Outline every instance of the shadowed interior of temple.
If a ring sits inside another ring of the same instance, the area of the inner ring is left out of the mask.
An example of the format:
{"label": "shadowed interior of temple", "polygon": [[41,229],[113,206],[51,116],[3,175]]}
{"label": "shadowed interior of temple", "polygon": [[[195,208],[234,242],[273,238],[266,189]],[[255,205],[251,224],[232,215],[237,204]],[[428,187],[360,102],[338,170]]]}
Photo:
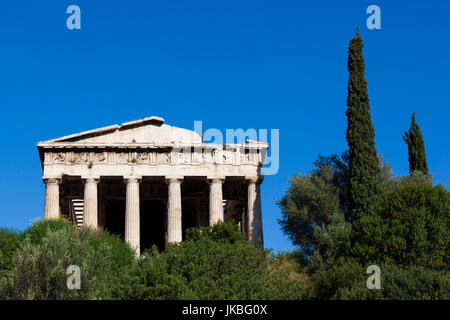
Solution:
{"label": "shadowed interior of temple", "polygon": [[[143,177],[139,182],[139,239],[141,252],[155,245],[162,252],[167,246],[168,203],[168,185],[164,177]],[[98,187],[97,203],[98,207],[98,226],[120,237],[125,240],[126,208],[127,186],[122,177],[105,176],[95,182]],[[180,187],[181,199],[181,224],[182,240],[186,239],[186,230],[190,227],[210,226],[210,186],[206,177],[185,177],[181,181]],[[247,186],[241,178],[230,178],[223,182],[222,215],[224,221],[232,221],[240,226],[241,231],[246,232],[246,226],[243,220],[246,216],[247,198],[246,200]],[[79,177],[65,176],[59,186],[61,195],[60,200],[60,205],[74,223],[80,226],[84,224],[84,184],[87,182]]]}

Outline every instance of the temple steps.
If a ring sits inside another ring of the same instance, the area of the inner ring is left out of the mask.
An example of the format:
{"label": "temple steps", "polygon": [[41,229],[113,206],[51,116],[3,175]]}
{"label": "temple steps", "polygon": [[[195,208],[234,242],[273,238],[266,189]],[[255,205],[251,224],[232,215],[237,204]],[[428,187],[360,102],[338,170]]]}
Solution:
{"label": "temple steps", "polygon": [[71,201],[73,216],[74,221],[78,227],[81,227],[83,225],[84,205],[84,199],[72,199]]}

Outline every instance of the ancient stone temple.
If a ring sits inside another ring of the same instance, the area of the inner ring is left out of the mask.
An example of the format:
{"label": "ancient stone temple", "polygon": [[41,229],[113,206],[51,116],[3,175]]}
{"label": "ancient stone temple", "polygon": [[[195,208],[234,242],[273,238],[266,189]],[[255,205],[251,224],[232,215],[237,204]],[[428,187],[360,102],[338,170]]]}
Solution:
{"label": "ancient stone temple", "polygon": [[37,143],[43,171],[43,180],[46,185],[44,219],[56,218],[63,214],[67,215],[78,225],[88,225],[94,228],[102,227],[121,236],[135,248],[137,253],[156,244],[162,251],[168,243],[183,241],[186,228],[211,225],[220,220],[236,222],[247,236],[248,240],[258,246],[263,246],[260,185],[263,177],[261,171],[268,144],[256,141],[247,141],[242,144],[224,144],[203,143],[202,137],[193,131],[168,125],[159,116],[147,118],[87,131]]}

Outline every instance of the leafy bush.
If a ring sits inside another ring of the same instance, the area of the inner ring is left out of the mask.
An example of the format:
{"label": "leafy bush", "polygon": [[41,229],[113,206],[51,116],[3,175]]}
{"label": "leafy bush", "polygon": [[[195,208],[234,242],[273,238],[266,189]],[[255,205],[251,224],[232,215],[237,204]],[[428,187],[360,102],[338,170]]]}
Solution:
{"label": "leafy bush", "polygon": [[381,284],[382,288],[379,290],[368,290],[364,283],[359,282],[351,284],[344,288],[340,288],[336,293],[336,299],[342,299],[352,300],[361,299],[408,300],[446,300],[450,299],[450,274],[420,267],[413,266],[403,269],[397,266],[389,265],[382,265],[381,270]]}
{"label": "leafy bush", "polygon": [[[133,256],[133,250],[123,242],[119,243],[116,238],[104,233],[95,232],[89,228],[76,229],[65,221],[49,220],[36,223],[25,232],[26,237],[19,249],[14,254],[12,268],[1,281],[0,285],[1,299],[93,299],[105,296],[109,285],[114,276],[113,269],[117,271],[118,262],[122,259],[125,266],[127,261],[125,252],[129,250],[129,255]],[[77,290],[71,290],[67,288],[67,269],[71,264],[80,267],[81,275],[81,288]],[[115,246],[117,250],[112,250]]]}
{"label": "leafy bush", "polygon": [[426,184],[431,185],[433,181],[433,178],[431,174],[426,174],[420,171],[415,171],[410,174],[411,175],[399,176],[389,179],[382,182],[382,187],[383,191],[393,191],[398,188],[404,186],[409,185]]}
{"label": "leafy bush", "polygon": [[416,266],[412,266],[405,268],[388,264],[380,264],[381,276],[381,289],[367,289],[367,278],[371,275],[366,273],[366,268],[353,260],[343,260],[327,271],[323,270],[313,276],[311,288],[307,295],[311,299],[335,299],[358,300],[364,299],[391,300],[426,300],[433,299],[446,300],[450,299],[450,274],[447,272],[432,270]]}
{"label": "leafy bush", "polygon": [[373,261],[377,261],[404,266],[416,265],[439,270],[449,265],[450,249],[450,235],[448,231],[450,227],[450,192],[441,186],[421,185],[408,185],[398,188],[394,191],[383,194],[378,203],[377,215],[362,217],[355,227],[357,237],[352,251],[361,263],[365,264]]}
{"label": "leafy bush", "polygon": [[331,216],[329,223],[319,226],[315,229],[314,236],[315,249],[309,260],[308,268],[310,272],[314,272],[318,270],[327,269],[334,265],[339,257],[343,256],[349,250],[351,231],[351,224],[345,220],[343,213],[337,212]]}
{"label": "leafy bush", "polygon": [[34,223],[26,229],[23,233],[24,237],[29,237],[31,244],[42,244],[43,238],[45,238],[48,232],[63,230],[70,232],[75,230],[75,228],[70,221],[60,218],[62,219],[56,219],[42,220],[36,219]]}
{"label": "leafy bush", "polygon": [[17,230],[9,228],[0,228],[0,274],[7,271],[11,269],[13,265],[12,263],[12,259],[15,251],[18,249],[23,238],[22,234]]}
{"label": "leafy bush", "polygon": [[243,236],[235,225],[228,223],[219,223],[212,227],[188,230],[186,240],[178,244],[173,244],[164,252],[159,254],[156,250],[146,252],[136,264],[135,268],[126,274],[116,286],[113,297],[119,299],[291,299],[300,298],[303,292],[301,281],[289,278],[288,273],[277,269],[277,263],[268,258],[269,252],[259,250],[248,244]]}
{"label": "leafy bush", "polygon": [[106,245],[110,248],[111,254],[111,260],[109,264],[110,270],[108,270],[114,278],[120,276],[124,269],[131,267],[135,261],[135,253],[128,244],[127,244],[117,235],[112,234],[107,231],[101,230],[96,236],[91,238],[90,243],[97,251],[102,245]]}
{"label": "leafy bush", "polygon": [[336,299],[336,294],[338,290],[345,288],[351,284],[365,283],[367,277],[363,274],[364,271],[361,265],[354,261],[350,260],[339,259],[335,265],[328,269],[322,269],[313,274],[311,281],[312,282],[307,294],[307,299],[314,299],[325,300]]}

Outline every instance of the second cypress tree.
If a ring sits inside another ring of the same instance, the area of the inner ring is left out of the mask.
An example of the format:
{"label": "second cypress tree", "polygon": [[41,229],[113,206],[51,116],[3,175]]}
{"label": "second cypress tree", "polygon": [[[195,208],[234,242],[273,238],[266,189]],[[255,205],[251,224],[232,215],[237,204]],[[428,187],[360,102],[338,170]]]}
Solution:
{"label": "second cypress tree", "polygon": [[379,173],[380,167],[374,140],[375,134],[373,125],[371,120],[370,109],[367,87],[364,71],[365,67],[362,50],[363,46],[362,39],[358,31],[354,38],[350,42],[349,48],[348,65],[349,75],[347,104],[348,108],[346,112],[348,123],[346,135],[349,147],[349,183],[348,188],[350,220],[355,220],[364,215],[370,214],[374,211],[376,198],[380,189]]}
{"label": "second cypress tree", "polygon": [[409,131],[404,133],[403,140],[407,143],[408,147],[409,162],[410,174],[411,174],[415,171],[420,171],[425,174],[428,174],[428,170],[425,152],[424,142],[422,134],[418,125],[415,120],[415,113],[412,113],[411,124]]}

